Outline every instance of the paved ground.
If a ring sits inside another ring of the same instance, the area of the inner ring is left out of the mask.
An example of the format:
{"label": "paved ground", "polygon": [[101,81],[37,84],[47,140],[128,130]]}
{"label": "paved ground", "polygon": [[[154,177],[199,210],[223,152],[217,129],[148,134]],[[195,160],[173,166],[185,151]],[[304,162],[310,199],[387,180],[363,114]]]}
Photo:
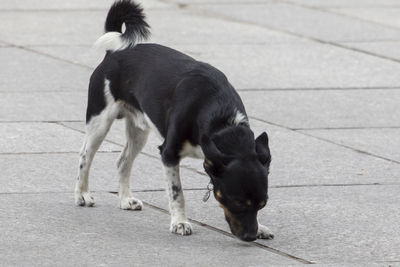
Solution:
{"label": "paved ground", "polygon": [[106,13],[111,2],[107,0],[22,0],[0,1],[0,265],[30,266],[81,265],[250,266],[319,264],[337,266],[400,265],[400,4],[398,0],[241,0],[229,1],[185,0],[143,0],[153,34],[152,41],[174,47],[222,69],[242,96],[251,119],[251,125],[257,133],[267,130],[270,135],[273,159],[270,181],[270,202],[259,218],[275,232],[275,239],[245,244],[233,238],[214,198],[205,203],[201,202],[208,180],[201,168],[201,162],[184,160],[183,178],[188,213],[194,224],[194,234],[190,237],[175,236],[168,232],[167,200],[156,148],[157,142],[153,137],[135,164],[133,186],[136,196],[146,202],[145,209],[140,212],[120,211],[115,193],[117,184],[115,163],[124,141],[122,124],[116,123],[96,158],[91,175],[91,187],[95,192],[96,206],[92,208],[78,208],[73,205],[73,185],[75,181],[79,149],[82,142],[88,79],[93,68],[102,58],[103,52],[93,50],[90,45],[101,35]]}

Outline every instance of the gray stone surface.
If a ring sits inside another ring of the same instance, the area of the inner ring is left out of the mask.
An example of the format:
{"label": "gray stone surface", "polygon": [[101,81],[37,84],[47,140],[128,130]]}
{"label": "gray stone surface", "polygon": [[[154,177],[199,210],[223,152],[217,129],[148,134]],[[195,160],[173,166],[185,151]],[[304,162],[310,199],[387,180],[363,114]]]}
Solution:
{"label": "gray stone surface", "polygon": [[394,8],[396,7],[382,7],[378,8],[374,7],[370,7],[348,8],[332,8],[327,10],[341,14],[356,18],[360,18],[360,19],[373,22],[390,27],[395,27],[400,29],[400,22],[399,17],[400,7]]}
{"label": "gray stone surface", "polygon": [[[256,247],[247,245],[241,242],[196,225],[196,233],[189,238],[175,235],[169,234],[169,219],[167,215],[149,208],[139,212],[123,211],[115,207],[116,196],[109,194],[101,194],[98,206],[93,208],[82,208],[73,206],[73,194],[26,194],[22,197],[17,194],[0,195],[0,227],[3,233],[2,238],[1,253],[8,256],[2,256],[2,264],[8,266],[52,266],[56,265],[69,266],[85,265],[98,266],[110,265],[115,266],[127,265],[142,266],[171,266],[206,265],[224,265],[229,261],[231,266],[241,266],[245,265],[256,266],[267,264],[275,265],[280,264],[286,265],[297,262]],[[229,249],[220,249],[228,245]]]}
{"label": "gray stone surface", "polygon": [[[20,92],[49,91],[73,91],[80,90],[87,93],[88,82],[91,71],[81,67],[72,65],[68,63],[53,59],[21,49],[6,47],[2,47],[0,51],[1,70],[0,75],[0,93],[2,97],[1,101],[8,97],[1,92],[7,92],[11,93]],[[10,96],[19,96],[15,94],[10,94]],[[6,113],[0,112],[4,116],[4,115]],[[63,47],[64,51],[67,48]]]}
{"label": "gray stone surface", "polygon": [[[58,11],[63,10],[88,9],[107,9],[111,6],[114,1],[112,0],[71,0],[67,1],[57,0],[43,0],[39,1],[33,0],[26,0],[22,1],[2,1],[0,4],[0,10],[6,11],[9,10],[16,10],[18,11],[35,10]],[[146,0],[144,1],[140,1],[141,5],[145,8],[155,8],[166,7],[167,5],[159,1],[153,0]]]}
{"label": "gray stone surface", "polygon": [[[5,153],[15,154],[20,153],[38,153],[79,152],[81,146],[83,141],[83,136],[82,134],[54,123],[0,123],[0,136],[2,136],[2,141],[0,144],[0,152],[4,154]],[[106,142],[104,142],[100,148],[100,151],[111,151],[120,150],[120,147]]]}
{"label": "gray stone surface", "polygon": [[378,0],[380,1],[372,0],[332,0],[328,1],[324,0],[288,0],[287,2],[305,5],[307,6],[320,7],[356,7],[354,8],[363,7],[399,7],[400,3],[396,0]]}
{"label": "gray stone surface", "polygon": [[[256,123],[253,119],[251,122],[258,135],[263,129],[269,133],[272,159],[269,181],[272,186],[318,185],[341,184],[390,183],[399,183],[400,171],[400,165],[396,164],[377,158],[361,154],[354,150],[337,146],[299,133]],[[349,144],[350,147],[359,148],[355,145]]]}
{"label": "gray stone surface", "polygon": [[[0,159],[3,165],[8,167],[3,169],[0,175],[0,193],[31,193],[54,192],[73,192],[78,170],[78,152],[74,153],[40,154],[26,154],[0,155]],[[91,191],[95,191],[94,196],[96,201],[98,192],[118,192],[118,180],[116,162],[120,152],[105,153],[103,148],[103,152],[97,152],[91,168],[89,179]],[[156,190],[164,190],[166,184],[162,168],[161,161],[144,155],[139,155],[135,161],[133,166],[131,182],[131,191]],[[182,167],[181,172],[183,188],[190,189],[206,188],[208,181],[207,177]]]}
{"label": "gray stone surface", "polygon": [[[91,45],[102,33],[107,10],[89,11],[83,9],[81,10],[49,12],[48,11],[22,12],[14,11],[0,12],[0,18],[3,22],[0,26],[0,40],[10,42],[14,44],[23,45],[83,45],[81,44]],[[44,34],[39,34],[41,30]]]}
{"label": "gray stone surface", "polygon": [[[397,223],[399,219],[398,204],[400,202],[399,185],[395,186],[320,187],[292,188],[276,188],[270,189],[270,201],[266,208],[261,211],[259,218],[260,222],[268,226],[275,234],[275,239],[267,241],[259,240],[257,242],[301,258],[319,263],[333,263],[345,265],[356,263],[362,263],[367,264],[388,261],[399,261],[400,239],[400,229]],[[190,217],[228,232],[230,232],[221,209],[213,198],[206,203],[199,201],[202,192],[186,191],[187,212]],[[167,208],[167,202],[162,200],[158,193],[147,193],[140,196],[144,199],[155,205]]]}
{"label": "gray stone surface", "polygon": [[87,89],[86,92],[82,90],[81,92],[30,92],[11,92],[1,93],[0,104],[0,121],[4,122],[17,121],[46,121],[69,120],[85,120],[87,97]]}
{"label": "gray stone surface", "polygon": [[[20,45],[92,45],[102,34],[107,9],[87,11],[83,9],[81,10],[50,12],[45,11],[27,12],[20,12],[10,11],[1,13],[0,18],[5,21],[0,27],[0,39]],[[156,9],[146,11],[149,24],[157,26],[152,27],[152,40],[156,42],[171,43],[195,44],[222,43],[233,43],[274,42],[291,41],[295,40],[293,37],[258,27],[252,27],[235,22],[223,21],[213,18],[206,18],[199,16],[181,13],[173,9],[162,10]],[[34,34],[42,27],[49,27],[53,35],[40,35]],[[176,20],[169,22],[162,18],[166,16],[170,16],[175,18]],[[232,35],[228,33],[233,30],[238,34]],[[14,27],[20,28],[18,32],[13,31]],[[69,27],[69,25],[79,25],[79,27]],[[191,27],[185,27],[185,25],[191,25]],[[208,30],[213,27],[213,31]]]}
{"label": "gray stone surface", "polygon": [[179,50],[190,53],[197,59],[208,62],[223,71],[236,89],[256,89],[264,88],[268,89],[283,88],[327,88],[372,87],[400,85],[400,80],[398,74],[400,70],[398,64],[389,61],[331,46],[307,42],[297,43],[258,45],[234,45],[205,47],[201,46],[173,46]]}
{"label": "gray stone surface", "polygon": [[[218,44],[210,46],[191,44],[166,44],[169,46],[190,55],[198,60],[209,63],[223,71],[233,85],[238,89],[273,89],[280,88],[284,89],[297,88],[334,88],[396,86],[400,86],[400,80],[398,75],[400,68],[397,63],[331,46],[302,41],[295,43],[278,43],[251,45],[247,44]],[[103,52],[87,47],[74,46],[67,50],[63,47],[34,46],[29,48],[65,59],[94,67],[103,59]],[[347,44],[346,45],[363,48],[365,43]],[[395,44],[391,52],[397,54]],[[390,51],[378,51],[380,55]],[[88,84],[83,84],[81,88],[86,89]]]}
{"label": "gray stone surface", "polygon": [[391,42],[358,42],[342,43],[345,45],[355,48],[370,52],[387,57],[397,60],[400,60],[399,42],[393,41]]}
{"label": "gray stone surface", "polygon": [[374,129],[368,128],[366,129],[354,129],[322,130],[311,130],[301,131],[308,134],[330,140],[343,145],[354,147],[354,148],[400,162],[400,128],[389,129],[385,128]]}
{"label": "gray stone surface", "polygon": [[266,91],[258,92],[240,92],[246,106],[249,114],[263,120],[272,122],[292,128],[306,128],[353,127],[381,127],[400,126],[400,110],[398,104],[400,100],[400,90],[389,90],[376,90],[317,90],[295,91],[286,92],[283,94],[279,91],[270,92]]}
{"label": "gray stone surface", "polygon": [[[367,157],[351,149],[345,148],[338,148],[336,145],[328,143],[306,135],[270,125],[256,120],[250,120],[252,128],[257,136],[263,131],[267,131],[269,135],[273,160],[270,177],[270,184],[273,186],[329,184],[354,184],[377,183],[398,183],[400,174],[400,166],[375,157]],[[192,171],[187,170],[187,174],[182,173],[182,180],[191,184],[194,180],[196,188],[205,187],[208,181],[203,169],[201,160],[191,159],[187,158],[182,161],[182,167],[189,167]],[[123,126],[123,122],[117,121],[112,127],[106,139],[122,145],[126,142],[125,141]],[[159,154],[157,147],[160,143],[159,139],[151,135],[147,144],[143,150],[143,152],[156,158],[156,164],[158,164]],[[62,123],[80,131],[83,131],[83,124],[75,122]],[[145,180],[143,186],[151,185],[152,181]],[[142,182],[137,185],[142,189]],[[360,148],[355,145],[354,149]],[[350,143],[349,147],[354,147]],[[391,151],[395,152],[395,148]]]}
{"label": "gray stone surface", "polygon": [[324,40],[337,42],[344,41],[365,41],[400,40],[400,30],[388,28],[380,25],[338,15],[316,10],[312,10],[302,7],[279,2],[277,3],[263,5],[259,4],[249,5],[204,5],[202,8],[231,18],[238,19],[287,31],[300,35]]}
{"label": "gray stone surface", "polygon": [[109,193],[118,191],[116,161],[125,141],[123,124],[117,120],[94,160],[90,175],[90,189],[94,191],[96,206],[90,209],[74,207],[73,192],[77,174],[78,155],[83,139],[88,80],[92,70],[103,58],[105,52],[92,49],[92,44],[102,33],[106,14],[112,0],[90,1],[86,0],[0,1],[0,265],[11,266],[98,266],[253,266],[302,265],[302,260],[315,262],[317,266],[394,266],[400,263],[399,195],[400,185],[399,145],[400,97],[399,63],[395,59],[400,59],[397,49],[400,33],[396,12],[400,5],[397,0],[256,0],[252,1],[170,0],[142,0],[153,34],[151,41],[164,44],[220,68],[240,91],[256,135],[268,131],[273,161],[270,172],[270,204],[261,212],[260,220],[274,231],[276,239],[245,244],[230,236],[222,211],[212,197],[206,204],[201,201],[209,179],[204,173],[201,160],[185,159],[182,163],[181,173],[189,217],[196,219],[192,237],[175,236],[169,233],[168,201],[164,189],[165,183],[157,146],[162,142],[151,135],[147,146],[134,163],[131,186],[134,196],[155,206],[145,205],[143,212],[124,212],[119,209],[117,196]]}

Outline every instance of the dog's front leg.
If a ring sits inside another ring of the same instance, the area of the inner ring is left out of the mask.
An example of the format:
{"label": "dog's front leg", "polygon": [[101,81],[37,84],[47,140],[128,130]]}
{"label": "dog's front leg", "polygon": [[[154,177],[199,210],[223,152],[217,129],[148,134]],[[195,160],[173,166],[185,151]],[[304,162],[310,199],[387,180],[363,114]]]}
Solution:
{"label": "dog's front leg", "polygon": [[257,236],[255,236],[259,239],[272,239],[274,238],[274,234],[272,232],[268,227],[263,225],[259,223],[258,222],[258,227]]}
{"label": "dog's front leg", "polygon": [[190,235],[192,232],[192,227],[190,223],[189,223],[185,214],[185,206],[183,192],[180,179],[179,172],[179,165],[171,167],[164,165],[165,172],[167,183],[167,191],[169,199],[169,204],[171,219],[170,231],[177,234],[184,235]]}

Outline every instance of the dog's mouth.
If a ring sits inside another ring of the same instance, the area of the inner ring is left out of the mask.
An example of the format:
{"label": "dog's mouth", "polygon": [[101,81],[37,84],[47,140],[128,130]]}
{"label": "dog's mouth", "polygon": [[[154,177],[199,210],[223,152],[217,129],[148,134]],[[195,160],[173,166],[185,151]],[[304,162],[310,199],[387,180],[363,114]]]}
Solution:
{"label": "dog's mouth", "polygon": [[256,215],[255,216],[249,215],[238,216],[232,213],[225,207],[221,205],[223,207],[226,220],[227,221],[231,231],[233,235],[237,237],[241,240],[247,242],[256,240],[256,237],[258,228],[258,224],[256,219],[254,221],[253,217],[256,218]]}

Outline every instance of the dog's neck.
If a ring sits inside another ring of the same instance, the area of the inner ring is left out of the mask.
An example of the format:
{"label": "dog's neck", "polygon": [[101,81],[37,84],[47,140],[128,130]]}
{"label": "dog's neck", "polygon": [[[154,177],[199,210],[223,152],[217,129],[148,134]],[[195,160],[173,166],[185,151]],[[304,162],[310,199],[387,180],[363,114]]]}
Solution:
{"label": "dog's neck", "polygon": [[219,150],[224,153],[229,155],[236,156],[242,156],[254,150],[254,134],[250,128],[246,115],[239,111],[235,109],[234,112],[229,115],[221,116],[214,117],[210,122],[208,126],[208,130],[205,134],[213,141]]}

